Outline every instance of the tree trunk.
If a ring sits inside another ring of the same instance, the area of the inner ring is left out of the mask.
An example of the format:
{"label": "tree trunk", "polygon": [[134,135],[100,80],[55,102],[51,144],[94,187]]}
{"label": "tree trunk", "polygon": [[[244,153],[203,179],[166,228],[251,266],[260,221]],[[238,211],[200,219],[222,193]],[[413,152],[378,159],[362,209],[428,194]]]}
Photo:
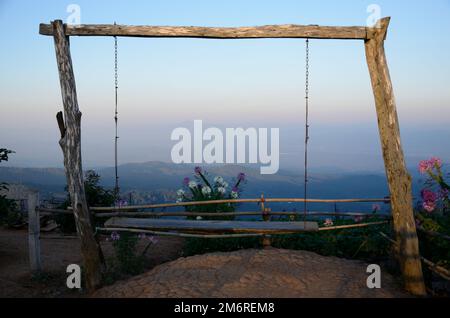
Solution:
{"label": "tree trunk", "polygon": [[400,137],[400,133],[395,101],[384,49],[384,42],[390,18],[380,19],[378,26],[374,28],[372,38],[365,41],[365,51],[375,99],[380,137],[386,173],[390,190],[393,221],[398,248],[397,255],[404,278],[406,290],[415,295],[426,295],[426,290],[424,284],[414,216],[411,186],[411,178],[406,168]]}
{"label": "tree trunk", "polygon": [[99,287],[101,283],[102,255],[100,247],[95,237],[93,229],[91,217],[86,199],[83,176],[81,153],[81,113],[78,106],[75,81],[70,52],[69,38],[65,36],[64,26],[61,20],[53,21],[54,39],[62,95],[64,110],[65,124],[61,115],[58,115],[58,122],[61,133],[61,138],[59,142],[63,152],[64,158],[64,164],[68,188],[74,213],[77,231],[80,237],[81,243],[81,250],[83,259],[87,289],[91,291]]}

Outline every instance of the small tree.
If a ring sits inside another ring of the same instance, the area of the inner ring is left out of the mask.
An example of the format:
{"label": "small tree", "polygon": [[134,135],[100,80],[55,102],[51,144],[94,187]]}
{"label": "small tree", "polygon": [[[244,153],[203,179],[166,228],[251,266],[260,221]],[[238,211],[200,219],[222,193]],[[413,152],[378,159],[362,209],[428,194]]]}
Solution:
{"label": "small tree", "polygon": [[[88,170],[85,174],[84,182],[85,186],[85,190],[87,202],[89,206],[110,206],[114,204],[115,199],[113,191],[105,189],[100,183],[101,177],[93,170]],[[56,216],[55,220],[58,224],[63,232],[76,232],[75,220],[73,215],[66,215],[62,214]],[[69,193],[65,202],[63,203],[62,208],[66,209],[67,207],[71,205],[70,197]],[[67,192],[67,186],[66,189]]]}
{"label": "small tree", "polygon": [[[6,194],[0,194],[0,222],[5,223],[11,226],[21,223],[22,219],[21,215],[18,211],[18,207],[15,201],[7,198]],[[10,154],[14,153],[14,151],[4,148],[0,148],[0,162],[4,161],[8,161]],[[0,191],[4,190],[6,193],[8,190],[8,184],[4,182],[0,182]]]}

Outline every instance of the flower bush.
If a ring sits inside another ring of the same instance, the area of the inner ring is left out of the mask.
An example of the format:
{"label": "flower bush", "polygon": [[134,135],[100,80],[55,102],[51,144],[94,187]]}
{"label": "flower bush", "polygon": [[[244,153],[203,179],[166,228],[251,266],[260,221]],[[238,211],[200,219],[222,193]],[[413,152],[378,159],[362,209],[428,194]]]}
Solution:
{"label": "flower bush", "polygon": [[[429,231],[450,236],[450,217],[449,213],[450,207],[449,193],[450,187],[443,170],[443,164],[440,158],[433,157],[428,160],[424,160],[419,163],[419,169],[420,173],[426,175],[427,178],[424,184],[424,188],[420,191],[420,199],[417,203],[416,212],[415,210],[416,226],[422,231],[418,231],[421,255],[435,263],[446,268],[450,268],[450,241],[446,240],[441,237],[431,236],[425,231]],[[427,283],[433,280],[433,274],[426,270],[425,273]]]}
{"label": "flower bush", "polygon": [[[183,187],[177,191],[177,202],[209,201],[213,200],[238,199],[241,195],[243,186],[246,181],[246,175],[242,172],[238,174],[236,178],[231,184],[224,180],[223,176],[217,176],[210,180],[206,171],[205,171],[200,167],[195,167],[194,172],[194,180],[186,176],[183,180]],[[220,203],[218,204],[185,206],[185,210],[188,212],[234,212],[237,205],[236,203]],[[200,217],[202,218],[191,217],[191,219],[234,219],[231,217],[209,216],[211,217]]]}
{"label": "flower bush", "polygon": [[430,160],[424,160],[419,163],[419,170],[421,174],[427,175],[427,180],[425,183],[425,187],[421,191],[421,207],[426,213],[441,212],[444,214],[449,211],[450,205],[449,195],[450,185],[446,182],[442,168],[442,160],[433,156]]}
{"label": "flower bush", "polygon": [[[115,257],[112,261],[110,272],[114,272],[116,276],[125,275],[135,275],[143,272],[144,268],[145,255],[150,246],[155,244],[159,241],[156,237],[145,234],[146,233],[137,234],[125,232],[120,233],[118,232],[112,232],[107,241],[111,241],[115,252]],[[140,252],[138,249],[138,244],[139,242],[143,243],[145,247]]]}

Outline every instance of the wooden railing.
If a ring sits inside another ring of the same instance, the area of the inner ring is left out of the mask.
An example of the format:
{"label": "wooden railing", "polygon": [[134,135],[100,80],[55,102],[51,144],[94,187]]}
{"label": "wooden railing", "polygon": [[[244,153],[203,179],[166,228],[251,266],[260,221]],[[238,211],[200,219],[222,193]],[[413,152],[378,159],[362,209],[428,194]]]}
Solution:
{"label": "wooden railing", "polygon": [[262,198],[246,199],[226,199],[220,200],[196,201],[158,204],[138,205],[107,207],[90,207],[90,211],[122,211],[140,209],[152,209],[172,207],[180,207],[191,206],[206,205],[223,204],[230,203],[234,204],[241,203],[304,203],[305,201],[309,203],[390,203],[390,198],[362,199],[312,199],[290,198],[268,198],[260,197]]}

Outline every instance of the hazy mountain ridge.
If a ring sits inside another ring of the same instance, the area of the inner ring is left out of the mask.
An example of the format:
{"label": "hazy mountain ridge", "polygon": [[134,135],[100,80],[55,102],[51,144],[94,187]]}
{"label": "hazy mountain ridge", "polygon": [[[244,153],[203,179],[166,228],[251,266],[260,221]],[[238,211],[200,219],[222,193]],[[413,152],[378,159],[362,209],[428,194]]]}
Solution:
{"label": "hazy mountain ridge", "polygon": [[[144,163],[130,163],[119,166],[120,186],[124,194],[134,193],[135,198],[141,203],[146,200],[169,201],[175,199],[175,191],[180,188],[184,177],[194,178],[194,165],[180,165],[162,162],[148,162]],[[315,198],[381,198],[388,195],[388,190],[385,175],[373,173],[334,174],[311,172],[308,187],[308,197]],[[255,167],[236,165],[208,165],[205,169],[211,178],[218,175],[222,176],[231,184],[239,172],[245,172],[247,179],[242,197],[259,197],[263,192],[266,197],[303,197],[303,172],[296,173],[281,171],[275,175],[261,175]],[[55,168],[30,168],[0,167],[0,182],[21,183],[39,189],[45,195],[50,196],[55,193],[61,194],[64,190],[65,184],[65,175],[63,169]],[[102,184],[107,187],[113,188],[115,177],[113,167],[96,169],[102,178]],[[354,207],[367,208],[367,204],[363,205],[355,204]],[[415,190],[418,189],[417,179],[415,179]]]}

